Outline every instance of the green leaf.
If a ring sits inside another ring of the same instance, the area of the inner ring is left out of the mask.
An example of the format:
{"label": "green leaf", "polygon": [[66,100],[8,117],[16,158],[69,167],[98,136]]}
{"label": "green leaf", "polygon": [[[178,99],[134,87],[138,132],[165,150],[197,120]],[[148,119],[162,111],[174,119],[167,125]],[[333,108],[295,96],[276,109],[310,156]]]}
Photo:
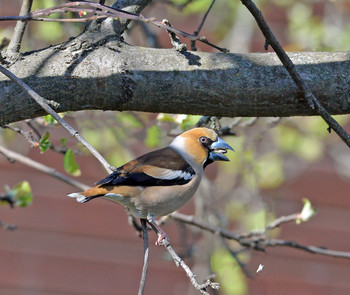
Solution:
{"label": "green leaf", "polygon": [[81,171],[78,165],[75,160],[74,154],[72,149],[68,149],[65,154],[64,159],[64,167],[66,171],[70,174],[74,176],[79,176],[81,175]]}
{"label": "green leaf", "polygon": [[157,121],[158,120],[161,122],[176,122],[176,120],[174,116],[175,115],[164,113],[159,113],[157,117]]}
{"label": "green leaf", "polygon": [[51,115],[47,115],[45,116],[44,117],[44,121],[49,125],[56,124],[57,122]]}
{"label": "green leaf", "polygon": [[305,222],[307,221],[317,213],[317,211],[314,207],[313,209],[311,202],[307,199],[305,197],[302,201],[304,202],[304,205],[299,217],[296,221],[297,224],[300,224],[301,222]]}
{"label": "green leaf", "polygon": [[186,115],[183,119],[182,117],[182,121],[178,121],[181,125],[182,130],[187,130],[191,128],[198,122],[201,117],[202,116],[194,115]]}
{"label": "green leaf", "polygon": [[145,142],[146,145],[151,148],[155,147],[159,144],[160,140],[160,134],[161,136],[160,128],[157,126],[153,126],[149,128],[148,127],[147,132]]}
{"label": "green leaf", "polygon": [[50,133],[48,132],[46,132],[42,137],[39,142],[39,146],[41,153],[43,153],[47,151],[51,146],[51,141],[49,141]]}
{"label": "green leaf", "polygon": [[12,191],[14,198],[16,206],[23,207],[25,207],[31,204],[33,198],[30,185],[28,181],[23,181],[19,183],[14,187],[13,187]]}

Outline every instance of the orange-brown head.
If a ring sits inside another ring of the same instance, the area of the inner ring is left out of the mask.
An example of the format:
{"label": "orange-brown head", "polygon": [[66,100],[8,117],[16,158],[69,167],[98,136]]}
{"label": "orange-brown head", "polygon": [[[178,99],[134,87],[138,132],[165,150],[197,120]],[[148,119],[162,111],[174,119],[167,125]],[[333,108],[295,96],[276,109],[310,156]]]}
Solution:
{"label": "orange-brown head", "polygon": [[233,148],[221,139],[218,136],[213,130],[206,128],[195,128],[187,131],[176,137],[170,145],[173,148],[178,152],[188,161],[192,164],[194,164],[197,166],[204,167],[214,161],[230,161],[224,154],[229,150],[233,150]]}

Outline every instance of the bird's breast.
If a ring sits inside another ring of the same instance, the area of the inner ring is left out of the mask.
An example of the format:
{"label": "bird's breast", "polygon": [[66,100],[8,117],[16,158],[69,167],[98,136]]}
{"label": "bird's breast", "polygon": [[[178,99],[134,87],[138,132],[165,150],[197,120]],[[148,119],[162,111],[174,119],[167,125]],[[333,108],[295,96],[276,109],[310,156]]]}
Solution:
{"label": "bird's breast", "polygon": [[135,207],[139,210],[143,212],[147,212],[147,214],[151,214],[156,217],[163,216],[167,215],[177,210],[181,207],[186,204],[195,193],[200,183],[201,179],[201,175],[196,175],[191,181],[186,184],[182,185],[167,186],[149,187],[145,189],[135,201]]}

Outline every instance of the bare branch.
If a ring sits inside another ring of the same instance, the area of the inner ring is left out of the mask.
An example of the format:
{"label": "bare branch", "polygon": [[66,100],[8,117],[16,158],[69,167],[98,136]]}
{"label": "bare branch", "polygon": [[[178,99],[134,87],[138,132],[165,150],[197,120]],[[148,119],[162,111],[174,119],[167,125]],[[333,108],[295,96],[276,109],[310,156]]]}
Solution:
{"label": "bare branch", "polygon": [[138,291],[138,295],[143,295],[146,281],[148,268],[149,264],[149,247],[148,234],[148,230],[147,223],[145,219],[141,219],[142,229],[143,233],[144,247],[144,256],[143,265],[142,274],[140,282],[139,290]]}
{"label": "bare branch", "polygon": [[18,78],[4,67],[0,65],[0,71],[23,89],[49,114],[60,124],[76,139],[80,142],[96,157],[109,173],[113,172],[113,167],[110,165],[108,163],[96,149],[89,143],[73,128],[52,109],[49,105],[49,103],[57,107],[57,103],[48,101],[39,95],[20,79]]}
{"label": "bare branch", "polygon": [[318,254],[337,258],[341,258],[350,259],[350,252],[332,250],[322,247],[317,247],[309,245],[302,245],[296,242],[277,239],[268,239],[270,240],[266,240],[265,245],[267,247],[274,247],[279,246],[288,247],[296,249],[301,250],[314,254]]}
{"label": "bare branch", "polygon": [[253,1],[249,0],[240,0],[247,8],[251,13],[255,19],[261,31],[266,39],[266,44],[270,44],[278,56],[280,60],[292,78],[311,108],[315,108],[319,114],[329,126],[329,128],[333,129],[346,144],[350,147],[350,136],[337,122],[328,112],[323,106],[313,93],[310,88],[301,76],[299,72],[293,63],[271,31],[262,14]]}
{"label": "bare branch", "polygon": [[17,229],[17,225],[13,224],[9,224],[1,220],[0,221],[0,227],[1,227],[6,230],[13,230]]}
{"label": "bare branch", "polygon": [[86,185],[72,179],[57,171],[53,168],[47,166],[31,159],[27,157],[10,150],[2,146],[0,146],[0,154],[2,154],[10,160],[17,162],[30,167],[38,170],[51,176],[71,185],[81,190],[85,190],[89,188],[90,187]]}
{"label": "bare branch", "polygon": [[[215,0],[212,0],[212,1],[205,14],[204,15],[198,28],[194,33],[194,35],[198,36],[206,20],[209,13],[215,2]],[[196,51],[197,51],[196,45],[196,41],[192,40],[194,41],[191,41],[191,50]]]}
{"label": "bare branch", "polygon": [[4,128],[9,129],[11,130],[18,133],[24,137],[27,140],[31,147],[39,146],[38,145],[38,138],[35,137],[32,132],[28,131],[23,131],[22,129],[8,125],[5,125],[1,127]]}
{"label": "bare branch", "polygon": [[[27,23],[27,22],[18,21],[16,24],[10,43],[8,47],[8,53],[12,54],[16,54],[19,53],[20,47]],[[33,0],[23,0],[20,12],[20,16],[28,15],[30,11],[32,6]]]}
{"label": "bare branch", "polygon": [[210,287],[215,290],[220,288],[219,284],[211,281],[209,277],[203,284],[199,284],[196,279],[196,276],[180,257],[177,254],[173,249],[170,243],[167,239],[163,239],[161,243],[168,251],[175,263],[177,267],[181,266],[183,268],[190,280],[195,289],[202,293],[202,294],[209,295],[209,293],[205,290]]}
{"label": "bare branch", "polygon": [[208,224],[198,220],[193,216],[186,215],[178,212],[174,212],[168,216],[174,219],[199,228],[220,236],[224,238],[234,240],[244,247],[251,248],[260,251],[265,251],[267,247],[275,247],[280,246],[289,247],[300,250],[306,251],[310,253],[318,254],[326,256],[350,259],[350,252],[330,250],[323,247],[308,246],[302,245],[296,242],[276,239],[270,239],[265,235],[266,229],[272,229],[286,222],[290,222],[299,218],[300,214],[293,214],[285,217],[281,217],[266,227],[265,230],[248,232],[243,234],[236,234],[222,228]]}
{"label": "bare branch", "polygon": [[227,250],[235,260],[245,275],[249,278],[254,278],[254,276],[247,268],[245,263],[241,261],[239,257],[238,256],[242,251],[246,251],[247,249],[248,248],[243,248],[238,251],[234,251],[230,246],[228,242],[223,238],[222,237],[222,241],[224,245]]}
{"label": "bare branch", "polygon": [[[184,52],[187,51],[187,47],[186,44],[181,43],[180,39],[178,38],[174,32],[167,30],[170,37],[171,43],[172,44],[174,49],[180,52]],[[172,27],[168,20],[163,18],[162,23],[170,27]]]}
{"label": "bare branch", "polygon": [[[76,1],[74,2],[66,3],[49,8],[36,10],[26,15],[20,16],[10,16],[0,17],[0,21],[19,20],[26,22],[27,21],[46,21],[69,22],[85,22],[102,18],[112,17],[113,18],[121,18],[129,20],[135,20],[147,23],[150,23],[193,41],[198,41],[204,43],[221,51],[222,52],[228,52],[226,48],[221,48],[209,42],[205,37],[187,33],[181,30],[174,28],[152,18],[146,18],[141,15],[129,12],[128,11],[103,5],[97,3],[85,1]],[[55,13],[65,13],[67,12],[84,12],[80,18],[68,19],[56,19],[41,17],[44,16],[48,16]],[[93,13],[93,16],[85,16],[84,13]]]}
{"label": "bare branch", "polygon": [[282,216],[276,219],[264,228],[266,229],[264,230],[271,230],[276,228],[285,223],[294,222],[300,218],[300,213],[297,213],[286,216]]}

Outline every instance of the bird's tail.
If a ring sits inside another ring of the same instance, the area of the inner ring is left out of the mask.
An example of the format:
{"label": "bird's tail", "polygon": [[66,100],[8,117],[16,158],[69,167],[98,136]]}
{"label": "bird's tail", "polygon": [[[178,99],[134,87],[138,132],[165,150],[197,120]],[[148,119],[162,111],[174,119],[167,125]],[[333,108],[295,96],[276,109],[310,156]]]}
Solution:
{"label": "bird's tail", "polygon": [[106,194],[106,190],[98,187],[94,187],[85,191],[77,193],[74,193],[68,194],[68,197],[75,198],[78,202],[83,203],[85,203],[91,200],[92,199],[103,196]]}
{"label": "bird's tail", "polygon": [[77,201],[81,203],[84,203],[89,201],[93,198],[92,197],[88,197],[80,193],[70,193],[72,194],[68,194],[67,196],[72,198],[76,198],[76,202]]}

